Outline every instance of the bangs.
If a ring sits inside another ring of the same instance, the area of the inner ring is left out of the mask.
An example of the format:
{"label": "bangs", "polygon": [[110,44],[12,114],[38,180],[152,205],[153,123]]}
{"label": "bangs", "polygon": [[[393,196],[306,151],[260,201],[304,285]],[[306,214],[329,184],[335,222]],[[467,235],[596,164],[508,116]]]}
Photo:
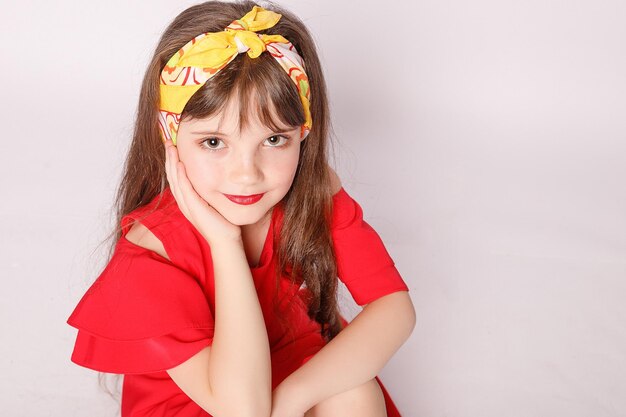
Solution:
{"label": "bangs", "polygon": [[290,130],[300,126],[305,122],[304,111],[297,88],[289,76],[275,59],[268,53],[264,52],[256,58],[251,58],[246,54],[240,54],[199,89],[188,101],[181,115],[181,119],[190,117],[195,119],[209,117],[222,112],[232,99],[236,97],[239,103],[239,130],[247,126],[251,120],[258,120],[266,127],[274,131]]}

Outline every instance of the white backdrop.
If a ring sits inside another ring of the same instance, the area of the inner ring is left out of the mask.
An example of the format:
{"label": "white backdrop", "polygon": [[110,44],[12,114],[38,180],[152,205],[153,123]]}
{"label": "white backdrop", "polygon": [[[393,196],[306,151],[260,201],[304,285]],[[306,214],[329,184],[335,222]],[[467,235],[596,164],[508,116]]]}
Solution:
{"label": "white backdrop", "polygon": [[[626,416],[626,388],[626,116],[626,3],[619,1],[384,1],[282,1],[304,19],[316,38],[326,72],[338,145],[336,168],[345,187],[363,206],[366,220],[379,232],[410,289],[419,319],[413,335],[379,374],[404,416],[431,417]],[[63,1],[3,2],[0,29],[1,75],[0,254],[1,293],[0,396],[3,416],[113,416],[117,405],[98,386],[96,373],[69,362],[76,331],[64,322],[101,267],[105,248],[97,246],[111,227],[111,203],[132,129],[132,122],[145,65],[163,28],[192,1]],[[344,293],[345,308],[355,314],[358,307]]]}

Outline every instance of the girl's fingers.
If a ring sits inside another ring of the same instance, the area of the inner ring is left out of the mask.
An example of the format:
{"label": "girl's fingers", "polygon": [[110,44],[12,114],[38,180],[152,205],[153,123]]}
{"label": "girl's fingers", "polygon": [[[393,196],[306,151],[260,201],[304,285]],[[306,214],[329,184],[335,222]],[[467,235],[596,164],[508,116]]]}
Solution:
{"label": "girl's fingers", "polygon": [[176,186],[175,181],[176,183],[175,173],[172,167],[172,161],[174,158],[170,149],[171,147],[171,142],[166,140],[164,150],[165,148],[165,153],[166,161],[165,166],[166,174],[172,193],[174,193],[174,189]]}
{"label": "girl's fingers", "polygon": [[168,183],[171,186],[173,179],[171,175],[171,159],[169,155],[169,148],[166,140],[164,144],[165,162],[165,168],[166,176]]}
{"label": "girl's fingers", "polygon": [[215,214],[215,210],[197,193],[187,175],[185,166],[183,162],[179,160],[177,147],[170,141],[166,145],[166,173],[171,191],[181,211],[187,219],[195,225],[197,220],[196,217],[203,217],[203,213],[207,213],[207,210]]}
{"label": "girl's fingers", "polygon": [[166,152],[166,172],[171,191],[175,198],[182,212],[186,214],[187,208],[180,191],[177,166],[179,161],[177,150],[170,139],[165,142]]}
{"label": "girl's fingers", "polygon": [[186,173],[186,170],[182,162],[177,165],[178,170],[177,175],[179,188],[184,201],[184,203],[188,210],[195,212],[199,212],[201,208],[207,209],[205,207],[209,206],[198,194],[191,183]]}
{"label": "girl's fingers", "polygon": [[169,161],[169,165],[170,175],[173,183],[177,185],[177,173],[176,166],[178,159],[177,151],[171,141],[168,141],[166,149],[167,154]]}

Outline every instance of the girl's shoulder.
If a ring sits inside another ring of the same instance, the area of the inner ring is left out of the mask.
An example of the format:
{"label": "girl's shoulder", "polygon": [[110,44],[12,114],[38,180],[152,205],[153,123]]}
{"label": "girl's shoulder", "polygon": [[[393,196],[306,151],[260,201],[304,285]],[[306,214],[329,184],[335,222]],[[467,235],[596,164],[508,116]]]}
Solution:
{"label": "girl's shoulder", "polygon": [[173,201],[172,195],[168,188],[156,196],[147,204],[136,209],[122,217],[121,222],[122,235],[120,240],[132,243],[132,244],[152,251],[169,260],[171,259],[164,247],[163,241],[174,229],[172,226],[176,219],[175,201]]}
{"label": "girl's shoulder", "polygon": [[328,170],[330,178],[331,185],[331,189],[334,196],[335,195],[339,192],[342,187],[342,184],[340,179],[338,175],[334,169],[332,167],[328,166]]}
{"label": "girl's shoulder", "polygon": [[126,236],[132,226],[136,223],[140,223],[156,235],[161,241],[161,237],[165,237],[184,224],[185,217],[180,211],[174,198],[169,188],[167,188],[155,196],[151,201],[144,205],[139,207],[122,217],[120,225],[122,230],[122,236]]}
{"label": "girl's shoulder", "polygon": [[337,266],[338,277],[344,283],[358,305],[363,306],[385,295],[399,291],[408,291],[408,287],[395,266],[394,261],[377,231],[365,220],[363,210],[360,204],[342,187],[333,197],[333,214],[332,229],[333,245]]}
{"label": "girl's shoulder", "polygon": [[145,226],[141,223],[135,222],[128,231],[122,238],[135,245],[152,251],[165,258],[171,261],[171,259],[165,250],[163,243]]}
{"label": "girl's shoulder", "polygon": [[133,252],[137,249],[150,250],[188,271],[196,272],[202,262],[203,254],[206,248],[202,247],[204,240],[180,210],[169,188],[157,195],[148,203],[123,216],[120,223],[122,233],[118,244],[121,250],[128,248]]}
{"label": "girl's shoulder", "polygon": [[332,196],[332,212],[331,229],[335,229],[339,227],[342,227],[347,223],[354,218],[355,204],[356,203],[344,188],[338,175],[332,167],[328,166]]}
{"label": "girl's shoulder", "polygon": [[361,207],[346,190],[342,185],[337,192],[333,195],[332,199],[333,205],[331,227],[332,230],[341,229],[362,219],[362,209]]}

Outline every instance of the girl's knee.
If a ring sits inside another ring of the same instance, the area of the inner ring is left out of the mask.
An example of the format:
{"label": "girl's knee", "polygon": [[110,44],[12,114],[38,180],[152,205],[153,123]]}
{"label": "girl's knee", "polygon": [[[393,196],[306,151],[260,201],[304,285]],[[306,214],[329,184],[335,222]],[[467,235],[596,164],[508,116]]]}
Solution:
{"label": "girl's knee", "polygon": [[343,417],[353,415],[361,417],[386,417],[386,408],[383,393],[376,379],[372,379],[367,382],[347,391],[337,394],[317,404],[306,413],[304,417]]}

